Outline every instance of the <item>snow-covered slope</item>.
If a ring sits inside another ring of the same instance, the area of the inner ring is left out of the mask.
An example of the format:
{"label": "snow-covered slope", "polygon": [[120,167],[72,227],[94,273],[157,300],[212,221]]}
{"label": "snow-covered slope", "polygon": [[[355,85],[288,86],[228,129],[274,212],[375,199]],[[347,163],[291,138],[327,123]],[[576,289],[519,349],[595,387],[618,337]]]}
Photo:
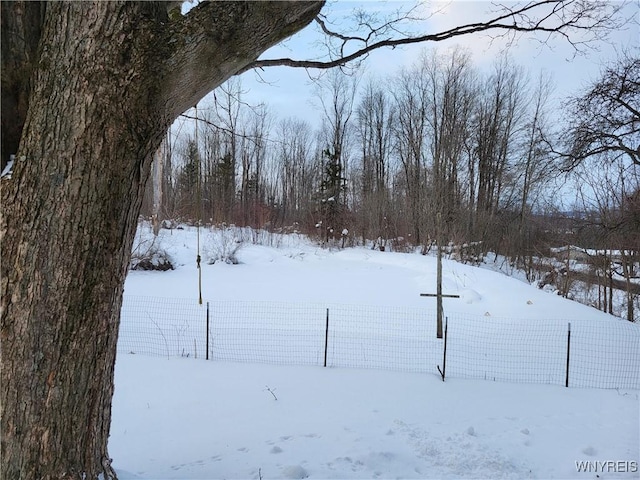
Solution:
{"label": "snow-covered slope", "polygon": [[[223,363],[190,358],[147,357],[118,353],[110,451],[121,478],[465,478],[597,478],[639,478],[639,391],[572,388],[550,385],[516,384],[456,378],[442,382],[438,374],[334,368]],[[361,248],[331,251],[319,248],[300,236],[269,239],[280,248],[248,244],[238,251],[239,265],[202,265],[203,297],[209,301],[263,301],[435,308],[435,300],[418,296],[423,292],[435,292],[436,259],[415,254],[382,253]],[[496,317],[537,321],[556,319],[578,322],[616,322],[620,320],[494,272],[444,261],[443,292],[462,295],[459,299],[445,299],[446,315]],[[162,241],[179,268],[168,272],[130,272],[124,294],[197,300],[196,231],[189,229],[162,232]],[[579,472],[576,462],[580,464],[591,473]]]}
{"label": "snow-covered slope", "polygon": [[[412,306],[435,309],[435,299],[420,297],[420,293],[436,293],[436,257],[413,254],[382,252],[361,247],[341,250],[323,249],[300,235],[276,236],[260,239],[275,246],[268,246],[245,243],[237,254],[240,263],[236,265],[221,263],[209,265],[205,262],[209,236],[204,228],[201,232],[202,275],[203,297],[207,300],[252,300]],[[531,319],[546,319],[550,318],[615,320],[613,317],[589,307],[572,302],[497,272],[478,268],[445,259],[443,263],[443,293],[460,294],[462,299],[445,299],[445,312],[452,313]],[[176,270],[163,273],[132,271],[125,285],[125,295],[152,295],[182,298],[198,298],[198,274],[196,266],[196,229],[188,227],[184,230],[161,230],[160,245],[164,247],[178,266]]]}

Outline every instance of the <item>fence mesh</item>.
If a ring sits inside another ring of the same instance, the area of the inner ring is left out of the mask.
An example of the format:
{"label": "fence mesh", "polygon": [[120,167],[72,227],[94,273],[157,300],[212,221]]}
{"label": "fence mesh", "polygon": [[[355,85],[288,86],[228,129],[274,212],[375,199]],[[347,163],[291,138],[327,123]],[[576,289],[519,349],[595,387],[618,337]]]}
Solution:
{"label": "fence mesh", "polygon": [[525,321],[488,317],[477,317],[457,316],[447,321],[448,337],[447,362],[447,374],[454,377],[481,378],[489,380],[540,383],[561,384],[565,382],[567,334],[567,322],[549,320]]}
{"label": "fence mesh", "polygon": [[211,358],[215,360],[298,365],[319,365],[323,359],[325,330],[323,320],[325,311],[320,305],[261,302],[217,302],[210,304],[210,346]]}
{"label": "fence mesh", "polygon": [[[192,356],[220,361],[385,369],[413,372],[437,373],[437,368],[444,368],[444,339],[436,339],[436,316],[422,308],[409,308],[332,304],[313,304],[260,302],[217,302],[201,305],[192,300],[125,296],[123,303],[118,352],[166,356]],[[477,378],[500,381],[556,384],[583,387],[640,389],[640,326],[625,321],[547,320],[508,319],[457,314],[446,319],[446,377]]]}
{"label": "fence mesh", "polygon": [[205,356],[206,322],[206,307],[191,300],[154,297],[138,297],[124,295],[121,313],[121,322],[118,343],[118,352],[162,356]]}

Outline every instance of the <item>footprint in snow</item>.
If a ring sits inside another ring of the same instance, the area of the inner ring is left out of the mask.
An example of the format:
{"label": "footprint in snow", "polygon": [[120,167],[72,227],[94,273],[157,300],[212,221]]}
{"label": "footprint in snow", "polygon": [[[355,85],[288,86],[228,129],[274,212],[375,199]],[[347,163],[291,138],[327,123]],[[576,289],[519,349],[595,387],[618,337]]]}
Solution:
{"label": "footprint in snow", "polygon": [[308,473],[302,466],[298,465],[294,465],[290,466],[287,466],[282,469],[282,474],[284,478],[296,480],[299,479],[304,479],[310,476]]}
{"label": "footprint in snow", "polygon": [[530,478],[530,470],[524,465],[514,463],[512,459],[503,455],[500,451],[496,451],[479,441],[469,441],[469,436],[477,437],[475,429],[471,426],[463,432],[457,433],[442,437],[432,435],[428,432],[418,427],[396,420],[395,424],[397,433],[405,437],[413,448],[417,457],[439,470],[438,476],[468,477],[483,478]]}

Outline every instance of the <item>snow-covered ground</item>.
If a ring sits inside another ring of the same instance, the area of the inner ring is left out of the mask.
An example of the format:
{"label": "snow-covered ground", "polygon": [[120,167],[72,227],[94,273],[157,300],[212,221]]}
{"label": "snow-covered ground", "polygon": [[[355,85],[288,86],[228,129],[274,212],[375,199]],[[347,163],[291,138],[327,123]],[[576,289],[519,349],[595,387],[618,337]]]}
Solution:
{"label": "snow-covered ground", "polygon": [[[110,452],[121,478],[166,479],[251,478],[639,478],[640,391],[629,389],[592,389],[543,384],[509,383],[464,378],[451,374],[443,383],[437,371],[418,373],[385,370],[207,361],[193,358],[144,356],[121,349],[118,354]],[[297,236],[277,237],[264,235],[260,245],[247,244],[236,253],[240,264],[202,264],[203,299],[210,302],[282,302],[408,308],[435,309],[435,300],[418,296],[422,292],[435,292],[436,259],[415,254],[383,253],[361,248],[329,251]],[[443,292],[462,295],[460,299],[444,300],[447,316],[501,318],[531,322],[580,322],[602,326],[620,325],[621,320],[548,293],[498,273],[444,261]],[[125,285],[125,295],[191,299],[197,305],[196,231],[190,229],[161,232],[161,242],[179,268],[166,272],[131,272]],[[201,238],[204,252],[210,239],[204,232]]]}

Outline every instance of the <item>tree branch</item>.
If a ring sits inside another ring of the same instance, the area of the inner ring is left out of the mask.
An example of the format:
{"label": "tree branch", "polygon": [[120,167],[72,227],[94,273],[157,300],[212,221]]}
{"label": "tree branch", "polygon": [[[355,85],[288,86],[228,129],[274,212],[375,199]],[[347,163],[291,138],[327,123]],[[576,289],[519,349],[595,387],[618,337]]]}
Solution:
{"label": "tree branch", "polygon": [[579,97],[570,99],[567,105],[569,125],[563,133],[565,153],[553,152],[568,160],[570,170],[586,158],[612,154],[626,154],[634,164],[640,165],[640,110],[637,106],[640,101],[640,91],[637,79],[640,74],[640,59],[625,54],[612,66],[604,71],[601,78],[589,90]]}
{"label": "tree branch", "polygon": [[[324,19],[315,18],[325,35],[342,40],[341,57],[329,60],[298,60],[290,58],[281,58],[257,60],[246,65],[238,73],[252,69],[279,66],[325,69],[341,66],[367,55],[374,50],[427,42],[437,42],[465,35],[481,32],[498,32],[502,35],[521,33],[542,32],[550,35],[561,35],[577,49],[587,41],[572,40],[569,35],[569,31],[585,31],[597,38],[601,33],[605,34],[620,25],[614,17],[623,5],[615,5],[602,1],[564,0],[540,0],[516,9],[501,6],[503,13],[487,21],[462,25],[436,33],[398,38],[382,38],[370,44],[371,36],[380,37],[376,33],[380,30],[368,25],[371,33],[367,38],[345,35],[329,30]],[[351,54],[343,54],[346,45],[354,41],[366,44]],[[387,33],[387,27],[396,21],[383,25],[383,31]]]}
{"label": "tree branch", "polygon": [[214,2],[201,3],[186,15],[170,21],[159,34],[161,43],[166,46],[160,53],[164,57],[156,59],[160,66],[159,76],[163,79],[159,87],[168,112],[161,112],[170,118],[174,118],[194,105],[204,96],[259,57],[264,51],[308,25],[318,14],[325,2],[317,1]]}

